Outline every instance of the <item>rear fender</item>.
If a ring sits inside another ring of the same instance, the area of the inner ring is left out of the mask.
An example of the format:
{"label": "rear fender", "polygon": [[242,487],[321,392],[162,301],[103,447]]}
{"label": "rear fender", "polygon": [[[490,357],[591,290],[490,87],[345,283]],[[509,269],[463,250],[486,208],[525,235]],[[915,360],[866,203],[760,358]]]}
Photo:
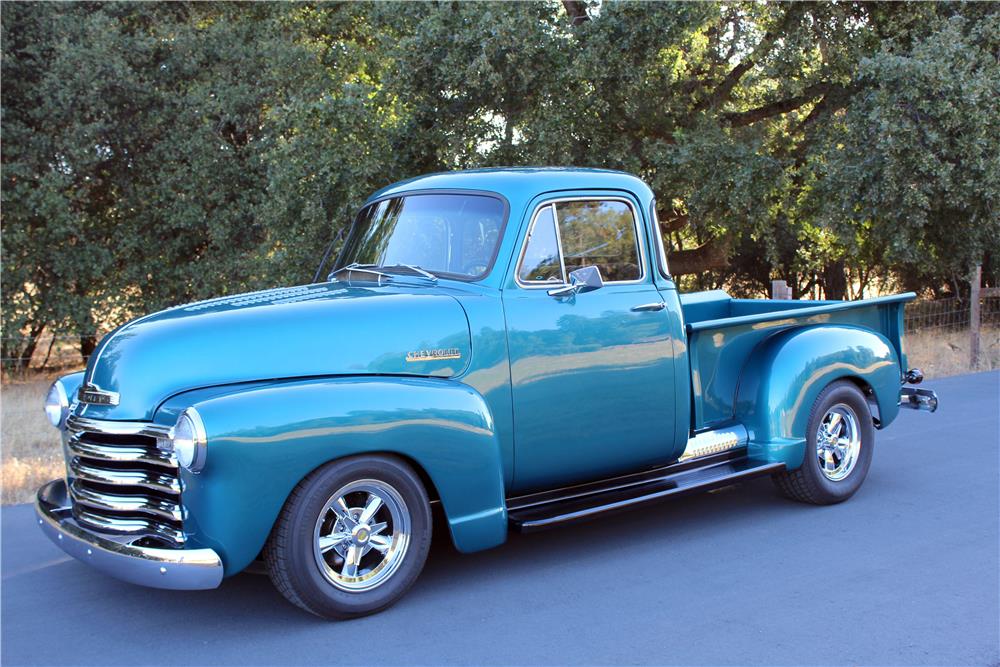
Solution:
{"label": "rear fender", "polygon": [[807,423],[815,400],[827,385],[841,379],[850,379],[869,392],[868,399],[876,403],[880,429],[886,426],[897,416],[901,375],[899,359],[894,347],[884,336],[870,330],[849,326],[822,325],[786,330],[769,337],[754,351],[741,374],[736,403],[736,416],[748,429],[750,457],[761,461],[784,462],[789,470],[801,466],[805,449]]}
{"label": "rear fender", "polygon": [[[455,545],[460,551],[476,551],[503,543],[507,528],[501,460],[493,419],[483,398],[470,387],[450,380],[392,377],[310,380],[251,387],[216,396],[194,391],[189,397],[205,423],[208,453],[204,469],[195,475],[182,470],[183,497],[188,516],[184,523],[193,545],[212,547],[222,555],[227,576],[244,569],[260,552],[285,501],[294,487],[310,472],[334,459],[368,453],[391,453],[411,460],[425,472],[441,501]],[[185,405],[184,394],[164,404],[156,421],[170,422]]]}

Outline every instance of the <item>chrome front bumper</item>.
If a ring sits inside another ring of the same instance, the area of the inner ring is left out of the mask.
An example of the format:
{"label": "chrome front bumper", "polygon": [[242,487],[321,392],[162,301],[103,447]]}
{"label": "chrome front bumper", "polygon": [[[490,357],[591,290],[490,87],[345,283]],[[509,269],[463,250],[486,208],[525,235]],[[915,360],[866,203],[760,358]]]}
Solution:
{"label": "chrome front bumper", "polygon": [[223,565],[217,553],[211,549],[168,549],[136,546],[116,541],[110,537],[97,534],[81,527],[72,516],[65,481],[55,480],[41,487],[37,493],[35,506],[38,524],[50,540],[71,556],[109,575],[128,582],[158,588],[185,590],[218,588],[223,576]]}

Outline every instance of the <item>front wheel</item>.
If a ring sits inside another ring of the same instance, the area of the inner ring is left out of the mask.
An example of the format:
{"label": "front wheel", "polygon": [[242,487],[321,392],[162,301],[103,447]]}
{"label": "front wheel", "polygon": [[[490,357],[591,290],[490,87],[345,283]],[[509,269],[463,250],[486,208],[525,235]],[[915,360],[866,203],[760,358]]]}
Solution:
{"label": "front wheel", "polygon": [[874,425],[864,394],[853,382],[842,380],[830,384],[820,394],[813,405],[807,428],[807,444],[802,466],[796,470],[777,474],[772,477],[781,494],[793,499],[814,504],[834,504],[850,498],[860,487],[866,477],[871,463],[874,443]]}
{"label": "front wheel", "polygon": [[317,470],[304,479],[290,495],[265,550],[265,561],[271,581],[290,602],[323,618],[349,618],[374,613],[392,604],[406,592],[422,570],[431,543],[432,521],[427,495],[417,474],[402,461],[392,457],[373,456],[336,461]]}

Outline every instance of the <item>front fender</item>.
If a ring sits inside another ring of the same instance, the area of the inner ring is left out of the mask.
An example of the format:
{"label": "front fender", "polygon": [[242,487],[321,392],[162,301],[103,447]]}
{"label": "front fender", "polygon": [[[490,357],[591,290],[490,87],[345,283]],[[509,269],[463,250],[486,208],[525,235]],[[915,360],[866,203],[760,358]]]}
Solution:
{"label": "front fender", "polygon": [[736,403],[736,417],[748,428],[750,457],[758,460],[785,463],[789,470],[802,465],[806,439],[806,429],[812,406],[822,390],[836,380],[847,378],[861,382],[871,388],[878,408],[880,428],[889,424],[898,414],[898,400],[901,374],[899,360],[895,349],[885,337],[870,330],[849,326],[820,325],[786,330],[768,338],[755,350],[741,374]]}
{"label": "front fender", "polygon": [[[505,540],[507,525],[500,451],[492,417],[483,398],[470,387],[450,380],[390,377],[309,380],[250,387],[217,396],[191,395],[206,427],[208,453],[204,469],[196,475],[182,470],[184,504],[189,514],[184,524],[193,544],[211,547],[222,555],[227,576],[244,569],[260,552],[289,493],[309,472],[334,459],[365,453],[393,453],[411,460],[424,470],[438,493],[457,549],[469,552],[498,545]],[[160,410],[174,414],[182,400],[172,400]]]}
{"label": "front fender", "polygon": [[77,402],[77,396],[85,375],[84,371],[80,371],[62,376],[56,381],[61,384],[68,400],[71,405]]}

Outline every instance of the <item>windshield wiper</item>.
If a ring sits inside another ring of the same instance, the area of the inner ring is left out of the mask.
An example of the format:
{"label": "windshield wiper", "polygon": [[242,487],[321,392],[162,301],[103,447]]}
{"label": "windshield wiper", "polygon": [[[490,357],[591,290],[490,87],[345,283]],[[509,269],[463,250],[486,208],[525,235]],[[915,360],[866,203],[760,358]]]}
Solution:
{"label": "windshield wiper", "polygon": [[340,274],[346,272],[351,272],[366,273],[378,276],[380,285],[382,278],[392,279],[392,275],[379,270],[380,266],[376,264],[367,264],[353,263],[329,273],[328,280],[333,280]]}
{"label": "windshield wiper", "polygon": [[380,268],[387,271],[391,269],[404,268],[430,280],[436,282],[438,278],[434,274],[416,265],[406,264],[397,264],[393,265],[381,266]]}
{"label": "windshield wiper", "polygon": [[333,271],[328,277],[329,280],[335,279],[340,273],[353,271],[366,273],[378,276],[381,282],[382,277],[390,279],[401,274],[397,273],[389,273],[394,269],[405,269],[420,277],[424,278],[433,282],[437,282],[437,277],[430,272],[416,265],[402,264],[386,265],[353,263]]}

